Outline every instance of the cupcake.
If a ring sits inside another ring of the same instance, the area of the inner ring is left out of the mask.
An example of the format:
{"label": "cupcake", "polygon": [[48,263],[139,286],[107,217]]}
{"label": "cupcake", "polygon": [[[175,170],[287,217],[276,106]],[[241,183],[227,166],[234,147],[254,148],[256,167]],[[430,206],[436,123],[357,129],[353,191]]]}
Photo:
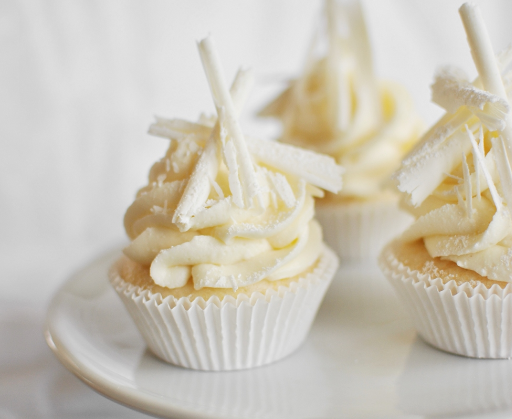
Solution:
{"label": "cupcake", "polygon": [[109,273],[111,282],[153,353],[164,361],[187,368],[206,370],[228,370],[248,368],[272,362],[290,354],[304,341],[326,290],[338,266],[336,255],[322,242],[322,231],[314,216],[314,198],[324,195],[321,188],[334,193],[341,188],[341,169],[332,158],[291,146],[244,136],[237,117],[251,83],[251,72],[239,71],[229,91],[225,84],[220,63],[211,38],[199,42],[199,50],[217,112],[217,118],[202,116],[198,122],[159,118],[150,128],[150,133],[170,139],[170,146],[165,156],[151,168],[148,185],[138,192],[137,197],[125,214],[124,225],[131,242]]}
{"label": "cupcake", "polygon": [[446,351],[470,357],[487,358],[512,358],[512,220],[510,210],[512,203],[512,129],[508,93],[512,87],[510,74],[502,75],[502,71],[512,59],[511,49],[495,57],[479,8],[468,3],[461,7],[460,12],[479,76],[472,84],[460,69],[446,68],[439,72],[433,85],[433,100],[448,112],[426,134],[415,149],[406,157],[395,176],[399,189],[404,195],[404,205],[417,219],[402,236],[386,246],[380,258],[381,268],[407,306],[420,336],[431,345]]}
{"label": "cupcake", "polygon": [[423,126],[415,111],[409,93],[399,84],[377,80],[373,74],[371,52],[360,2],[355,1],[345,4],[331,0],[327,0],[321,25],[306,60],[303,72],[296,80],[292,80],[284,91],[260,112],[261,116],[276,117],[282,122],[281,141],[330,155],[345,168],[343,190],[337,194],[329,193],[323,198],[317,200],[317,216],[324,229],[326,242],[336,251],[342,260],[351,261],[375,260],[383,245],[404,230],[413,219],[398,207],[398,194],[388,185],[390,175],[399,167],[401,159],[418,139]]}

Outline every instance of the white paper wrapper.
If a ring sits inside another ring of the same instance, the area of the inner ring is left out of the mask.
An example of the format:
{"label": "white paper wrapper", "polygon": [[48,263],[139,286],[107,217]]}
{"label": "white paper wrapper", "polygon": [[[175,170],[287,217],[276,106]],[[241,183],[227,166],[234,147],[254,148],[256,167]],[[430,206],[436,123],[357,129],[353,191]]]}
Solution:
{"label": "white paper wrapper", "polygon": [[396,259],[390,246],[384,249],[379,259],[380,267],[406,305],[419,334],[426,342],[442,350],[464,356],[480,358],[512,358],[512,284],[508,284],[504,289],[495,284],[489,289],[480,283],[473,287],[468,282],[458,286],[453,280],[443,284],[442,280],[409,269]]}
{"label": "white paper wrapper", "polygon": [[328,286],[338,267],[337,257],[325,245],[320,260],[315,270],[287,287],[280,287],[278,291],[269,289],[266,294],[238,295],[236,299],[227,296],[221,301],[215,297],[205,301],[199,297],[192,301],[188,298],[177,299],[171,296],[165,298],[124,281],[113,268],[110,274],[111,283],[124,303],[152,352],[160,358],[170,363],[188,368],[204,370],[230,370],[250,368],[270,363],[286,356],[298,348],[305,339]]}
{"label": "white paper wrapper", "polygon": [[317,202],[315,210],[316,216],[322,227],[325,242],[336,252],[342,261],[349,262],[376,261],[384,245],[399,235],[411,224],[414,219],[411,215],[399,209],[397,201],[388,199],[387,200],[349,203],[331,203]]}

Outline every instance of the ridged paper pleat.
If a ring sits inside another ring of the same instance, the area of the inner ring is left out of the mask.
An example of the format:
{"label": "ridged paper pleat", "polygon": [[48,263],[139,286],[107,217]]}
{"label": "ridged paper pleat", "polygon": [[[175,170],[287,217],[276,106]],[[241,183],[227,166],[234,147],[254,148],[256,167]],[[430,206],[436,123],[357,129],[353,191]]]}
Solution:
{"label": "ridged paper pleat", "polygon": [[512,283],[503,288],[495,284],[489,289],[480,283],[475,286],[466,283],[458,285],[452,280],[445,283],[440,279],[409,269],[396,259],[391,247],[386,247],[378,261],[383,272],[392,284],[411,314],[416,329],[424,340],[434,346],[445,351],[470,357],[483,358],[512,358]]}
{"label": "ridged paper pleat", "polygon": [[328,286],[338,266],[337,258],[331,250],[325,247],[315,269],[287,287],[281,287],[276,291],[270,289],[264,294],[240,295],[236,298],[226,297],[221,301],[216,297],[205,300],[198,298],[192,301],[185,297],[178,299],[171,296],[163,299],[160,294],[154,294],[133,285],[121,279],[114,268],[111,273],[111,282],[131,315],[151,351],[160,358],[170,363],[188,368],[204,370],[229,370],[250,368],[275,361],[293,352],[305,339]]}
{"label": "ridged paper pleat", "polygon": [[350,203],[346,204],[328,203],[319,203],[316,207],[316,217],[322,226],[325,241],[338,255],[342,261],[353,262],[371,261],[376,262],[378,256],[384,245],[404,231],[413,222],[413,217],[398,208],[398,204],[394,201],[387,201],[382,202],[374,201]]}

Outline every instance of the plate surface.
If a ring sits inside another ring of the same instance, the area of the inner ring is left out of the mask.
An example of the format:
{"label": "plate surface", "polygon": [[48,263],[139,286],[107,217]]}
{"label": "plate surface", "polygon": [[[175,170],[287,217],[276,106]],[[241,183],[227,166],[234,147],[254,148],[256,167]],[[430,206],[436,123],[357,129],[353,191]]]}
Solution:
{"label": "plate surface", "polygon": [[161,417],[186,418],[394,418],[444,417],[499,418],[510,417],[512,406],[512,360],[473,360],[445,353],[430,347],[418,338],[391,288],[376,267],[347,266],[340,269],[329,290],[308,338],[304,345],[292,355],[271,365],[244,371],[226,372],[202,372],[183,369],[163,363],[148,352],[142,339],[107,279],[107,270],[120,252],[106,255],[72,277],[55,296],[48,312],[46,338],[49,345],[63,364],[91,387],[111,399],[141,411]]}

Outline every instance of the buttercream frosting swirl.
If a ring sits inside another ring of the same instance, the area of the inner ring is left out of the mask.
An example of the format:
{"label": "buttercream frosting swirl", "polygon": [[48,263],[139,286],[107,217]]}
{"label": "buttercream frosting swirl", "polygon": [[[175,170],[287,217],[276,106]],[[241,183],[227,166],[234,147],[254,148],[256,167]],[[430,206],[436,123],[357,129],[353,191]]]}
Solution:
{"label": "buttercream frosting swirl", "polygon": [[[511,138],[508,131],[510,112],[509,97],[484,90],[481,78],[471,83],[461,70],[450,67],[439,72],[433,85],[433,100],[448,112],[425,135],[417,146],[404,160],[400,169],[395,176],[400,190],[405,193],[404,207],[417,217],[416,222],[403,234],[402,239],[408,241],[423,239],[426,248],[431,256],[453,261],[459,266],[474,271],[483,276],[493,280],[512,282],[512,221],[510,211],[512,203]],[[512,50],[508,49],[496,57],[496,65],[501,73],[512,59]],[[506,93],[512,90],[512,73],[499,76]]]}
{"label": "buttercream frosting swirl", "polygon": [[250,77],[249,72],[239,72],[230,93],[225,89],[211,40],[207,38],[198,44],[218,112],[218,118],[201,117],[197,123],[159,118],[150,128],[150,133],[170,139],[171,143],[166,155],[151,168],[148,185],[138,192],[136,199],[126,212],[124,222],[126,231],[132,242],[124,251],[127,256],[138,263],[149,266],[152,279],[160,286],[174,288],[183,286],[191,277],[197,290],[203,287],[234,288],[243,287],[263,279],[276,280],[295,276],[314,264],[322,248],[322,235],[320,227],[314,219],[314,198],[323,195],[319,187],[335,192],[341,188],[341,169],[332,158],[291,146],[247,137],[242,134],[235,113]]}
{"label": "buttercream frosting swirl", "polygon": [[327,51],[315,55],[315,47],[320,48],[320,42],[316,42],[311,49],[302,75],[297,79],[291,81],[287,89],[261,111],[259,115],[278,117],[283,123],[282,141],[332,155],[345,169],[344,186],[340,196],[366,198],[378,194],[393,172],[399,167],[401,159],[418,139],[423,126],[414,109],[413,101],[404,87],[395,83],[378,81],[373,74],[370,47],[360,4],[356,2],[344,5],[334,1],[326,1],[325,18],[328,24],[321,26],[327,28]]}

